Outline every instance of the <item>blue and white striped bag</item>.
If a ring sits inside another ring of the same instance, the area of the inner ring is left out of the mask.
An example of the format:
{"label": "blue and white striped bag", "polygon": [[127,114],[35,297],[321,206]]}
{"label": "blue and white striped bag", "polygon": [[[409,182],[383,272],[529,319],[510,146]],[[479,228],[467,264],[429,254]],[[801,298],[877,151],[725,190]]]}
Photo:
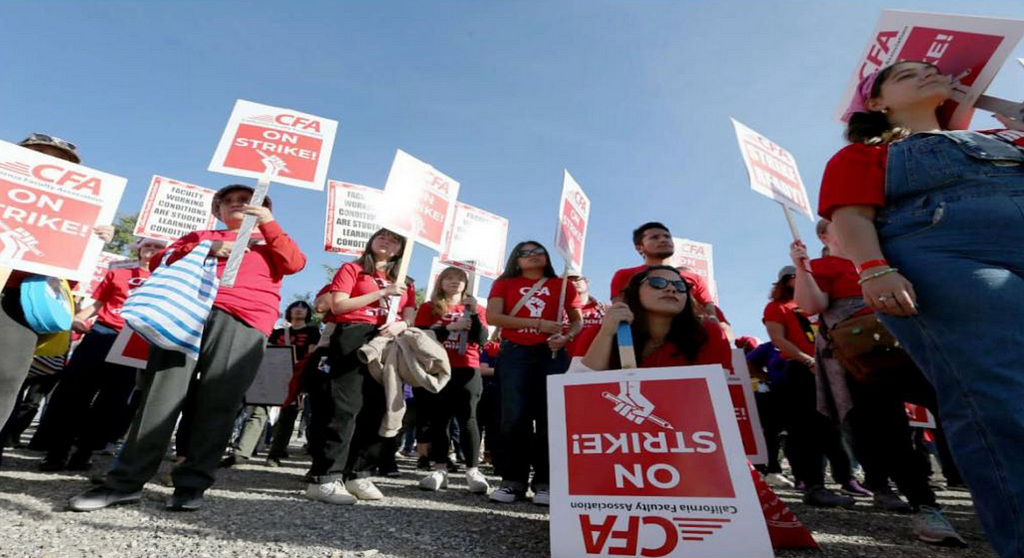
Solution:
{"label": "blue and white striped bag", "polygon": [[144,284],[132,292],[124,304],[121,313],[127,324],[151,344],[166,350],[183,352],[189,360],[197,360],[205,324],[208,318],[219,287],[216,258],[207,256],[213,241],[207,240],[200,243],[188,254],[171,265],[166,264],[171,252],[166,253],[161,266],[157,268]]}

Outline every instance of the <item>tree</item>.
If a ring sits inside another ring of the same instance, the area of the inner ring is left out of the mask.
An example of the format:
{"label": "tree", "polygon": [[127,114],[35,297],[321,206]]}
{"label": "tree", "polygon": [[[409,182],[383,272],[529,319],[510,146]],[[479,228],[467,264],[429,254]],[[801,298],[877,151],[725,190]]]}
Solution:
{"label": "tree", "polygon": [[132,256],[129,246],[135,241],[134,231],[138,217],[138,213],[133,215],[123,215],[117,218],[114,224],[115,230],[113,239],[105,246],[105,250],[127,256]]}

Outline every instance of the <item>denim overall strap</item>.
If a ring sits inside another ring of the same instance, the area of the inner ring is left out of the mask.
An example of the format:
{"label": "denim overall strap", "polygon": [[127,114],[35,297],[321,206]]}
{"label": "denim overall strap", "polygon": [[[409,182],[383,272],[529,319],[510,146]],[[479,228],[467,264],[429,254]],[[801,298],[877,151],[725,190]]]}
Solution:
{"label": "denim overall strap", "polygon": [[989,540],[1000,556],[1024,556],[1024,425],[1024,152],[1009,143],[975,132],[958,131],[915,135],[890,145],[886,177],[886,207],[879,211],[875,222],[882,250],[889,262],[912,283],[918,298],[918,315],[910,317],[880,315],[884,324],[900,341],[935,387],[941,420],[957,464],[972,493],[978,514]]}

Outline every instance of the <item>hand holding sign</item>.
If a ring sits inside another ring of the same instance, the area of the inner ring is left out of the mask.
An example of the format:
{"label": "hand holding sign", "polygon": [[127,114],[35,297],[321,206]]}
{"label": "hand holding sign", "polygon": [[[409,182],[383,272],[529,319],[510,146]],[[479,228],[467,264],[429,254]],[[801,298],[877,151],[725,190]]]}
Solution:
{"label": "hand holding sign", "polygon": [[39,256],[45,255],[34,247],[40,242],[23,228],[11,229],[1,222],[0,225],[6,230],[0,234],[0,259],[11,260],[15,260],[22,259],[25,254],[30,251]]}
{"label": "hand holding sign", "polygon": [[280,157],[276,155],[269,155],[262,151],[257,150],[257,153],[262,157],[261,161],[264,166],[264,174],[268,176],[277,176],[282,172],[288,173],[289,172],[285,161]]}

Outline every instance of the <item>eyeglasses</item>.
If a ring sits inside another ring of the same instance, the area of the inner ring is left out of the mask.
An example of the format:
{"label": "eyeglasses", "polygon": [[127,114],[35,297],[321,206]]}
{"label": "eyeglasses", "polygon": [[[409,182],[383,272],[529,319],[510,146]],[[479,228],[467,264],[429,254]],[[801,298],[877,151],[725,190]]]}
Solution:
{"label": "eyeglasses", "polygon": [[55,145],[73,151],[77,151],[77,146],[74,144],[63,139],[44,134],[34,133],[23,141],[23,143],[27,143],[42,142],[42,143]]}
{"label": "eyeglasses", "polygon": [[656,276],[649,276],[642,280],[655,290],[664,290],[671,284],[678,293],[688,293],[688,286],[686,282],[682,280],[670,280]]}
{"label": "eyeglasses", "polygon": [[538,247],[533,249],[522,249],[517,252],[517,257],[521,258],[528,257],[535,255],[546,255],[547,251],[543,248]]}

